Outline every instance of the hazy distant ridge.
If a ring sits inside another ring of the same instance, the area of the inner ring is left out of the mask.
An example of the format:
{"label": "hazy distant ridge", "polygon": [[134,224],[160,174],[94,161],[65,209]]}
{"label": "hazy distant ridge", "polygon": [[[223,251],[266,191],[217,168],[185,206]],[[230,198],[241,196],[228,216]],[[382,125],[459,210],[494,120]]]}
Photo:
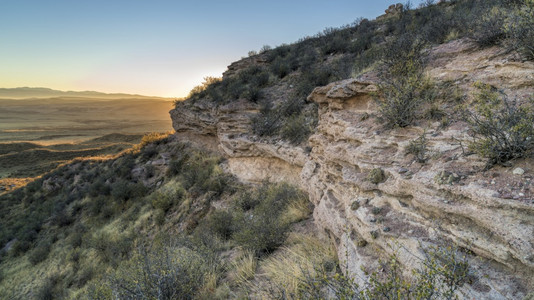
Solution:
{"label": "hazy distant ridge", "polygon": [[111,93],[111,94],[92,91],[63,91],[46,88],[18,87],[20,88],[0,88],[0,99],[16,99],[39,98],[68,97],[84,97],[108,99],[133,98],[162,98],[158,97],[148,96],[127,94],[121,93]]}

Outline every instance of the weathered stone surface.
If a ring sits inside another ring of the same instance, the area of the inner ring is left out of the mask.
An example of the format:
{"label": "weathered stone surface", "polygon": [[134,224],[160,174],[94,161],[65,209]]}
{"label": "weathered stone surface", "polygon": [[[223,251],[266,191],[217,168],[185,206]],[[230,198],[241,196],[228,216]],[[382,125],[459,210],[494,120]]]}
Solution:
{"label": "weathered stone surface", "polygon": [[523,95],[534,93],[534,62],[521,62],[517,61],[516,54],[506,51],[500,47],[491,47],[479,50],[474,42],[464,39],[460,39],[435,47],[431,52],[429,73],[437,82],[449,81],[460,87],[469,88],[476,82],[482,82],[496,86],[501,89],[506,89],[513,95],[515,90],[520,90]]}
{"label": "weathered stone surface", "polygon": [[240,60],[233,63],[227,67],[227,72],[226,70],[223,74],[224,77],[232,76],[236,74],[237,72],[253,65],[260,65],[264,64],[267,60],[267,56],[263,53],[264,54],[260,54],[244,58]]}
{"label": "weathered stone surface", "polygon": [[519,168],[514,169],[513,172],[514,175],[523,175],[525,173],[524,169],[517,167]]}
{"label": "weathered stone surface", "polygon": [[[313,150],[301,174],[303,184],[315,205],[314,217],[318,225],[328,230],[339,242],[338,248],[340,257],[347,255],[347,271],[360,276],[360,266],[371,267],[376,259],[376,254],[367,255],[359,251],[360,240],[348,238],[347,231],[354,232],[381,253],[389,253],[398,247],[400,262],[411,268],[417,267],[419,261],[414,258],[423,248],[448,241],[470,250],[483,260],[473,260],[471,264],[486,271],[487,278],[481,279],[484,284],[495,287],[484,292],[478,291],[466,284],[462,291],[464,297],[470,295],[476,298],[493,299],[512,298],[520,296],[508,280],[516,280],[531,288],[534,283],[530,275],[534,274],[534,261],[529,260],[528,255],[534,251],[534,207],[520,202],[493,197],[492,191],[478,184],[476,174],[465,179],[459,184],[461,177],[458,173],[478,168],[482,169],[483,161],[475,157],[462,157],[460,146],[451,147],[452,141],[451,137],[467,139],[466,129],[453,126],[437,135],[427,135],[431,152],[455,156],[456,160],[437,159],[411,170],[404,167],[413,164],[407,158],[404,151],[405,146],[420,135],[422,128],[394,129],[379,135],[375,134],[380,127],[375,120],[360,121],[361,110],[345,105],[344,100],[365,102],[366,95],[359,93],[353,97],[336,91],[341,88],[332,83],[329,87],[317,88],[309,98],[320,104],[320,119],[317,131],[309,140]],[[369,182],[370,171],[382,169],[388,178],[379,184]],[[353,202],[359,198],[373,199],[368,204],[353,210]],[[332,90],[341,98],[324,97]],[[414,172],[409,178],[405,176],[407,172]],[[489,268],[491,261],[499,263]],[[464,170],[457,169],[460,164],[464,166]],[[437,180],[446,177],[446,182]]]}

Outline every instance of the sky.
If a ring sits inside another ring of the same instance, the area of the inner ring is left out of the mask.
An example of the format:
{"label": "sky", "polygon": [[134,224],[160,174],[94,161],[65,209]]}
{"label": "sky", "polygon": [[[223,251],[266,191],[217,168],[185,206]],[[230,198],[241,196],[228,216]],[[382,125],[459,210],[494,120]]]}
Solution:
{"label": "sky", "polygon": [[[0,0],[0,88],[31,87],[44,87],[61,90],[116,92],[168,97],[183,97],[196,85],[200,84],[205,76],[221,76],[228,65],[244,56],[251,50],[257,51],[264,45],[276,46],[285,43],[292,43],[303,37],[313,35],[328,27],[338,27],[353,22],[360,17],[372,19],[382,14],[388,6],[399,1],[373,0],[272,0],[268,1],[220,0],[190,1],[168,0]],[[412,1],[412,5],[417,5],[420,1]]]}

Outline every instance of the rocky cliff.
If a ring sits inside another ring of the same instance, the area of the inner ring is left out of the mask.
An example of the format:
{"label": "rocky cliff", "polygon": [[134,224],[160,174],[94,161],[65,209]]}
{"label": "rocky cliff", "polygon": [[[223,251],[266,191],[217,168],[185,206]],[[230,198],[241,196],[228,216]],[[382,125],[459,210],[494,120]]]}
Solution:
{"label": "rocky cliff", "polygon": [[[318,104],[319,122],[315,132],[305,145],[294,146],[277,139],[263,139],[251,134],[251,117],[259,112],[258,104],[242,100],[221,106],[207,99],[183,102],[170,112],[177,136],[220,152],[227,158],[226,169],[242,180],[250,182],[268,180],[292,182],[307,191],[314,206],[315,223],[335,240],[339,257],[349,273],[365,278],[362,268],[372,269],[378,259],[396,251],[402,264],[410,268],[417,267],[424,250],[435,245],[457,244],[468,253],[473,273],[471,281],[463,287],[461,294],[468,299],[520,299],[534,288],[534,197],[533,188],[534,162],[529,158],[505,167],[496,167],[484,172],[484,160],[475,155],[465,155],[464,146],[469,139],[468,128],[461,119],[444,127],[439,122],[425,121],[406,128],[384,129],[376,115],[376,105],[373,96],[377,90],[377,83],[371,75],[332,83],[315,89],[307,99]],[[497,47],[481,50],[466,40],[458,40],[432,48],[427,73],[437,82],[452,84],[468,95],[473,83],[479,81],[497,85],[518,98],[529,97],[534,90],[534,63],[518,61],[513,55]],[[407,155],[405,148],[423,134],[428,142],[428,159],[422,163]],[[234,73],[241,64],[234,64],[230,73]]]}

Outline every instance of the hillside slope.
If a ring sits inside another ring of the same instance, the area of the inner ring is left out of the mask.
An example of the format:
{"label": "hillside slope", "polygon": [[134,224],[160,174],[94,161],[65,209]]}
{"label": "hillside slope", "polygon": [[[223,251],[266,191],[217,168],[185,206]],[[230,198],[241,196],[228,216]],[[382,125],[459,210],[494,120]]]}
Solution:
{"label": "hillside slope", "polygon": [[[314,222],[335,240],[339,258],[346,261],[346,270],[363,285],[368,273],[361,270],[377,265],[377,260],[396,253],[401,263],[408,268],[417,268],[423,249],[457,244],[467,252],[475,275],[460,291],[461,298],[492,299],[520,299],[534,288],[534,196],[531,192],[534,161],[529,157],[491,167],[486,159],[466,149],[473,139],[473,129],[459,107],[475,107],[480,84],[491,85],[520,103],[527,102],[534,92],[534,63],[501,46],[481,46],[471,34],[468,38],[455,39],[426,48],[424,73],[433,86],[432,103],[421,102],[421,115],[411,125],[393,128],[385,126],[382,103],[384,96],[384,70],[378,65],[363,72],[354,79],[338,81],[314,89],[305,102],[298,104],[297,113],[286,113],[298,99],[293,96],[297,87],[292,80],[307,70],[289,71],[287,77],[261,89],[259,101],[244,94],[231,102],[219,100],[216,93],[217,84],[209,86],[204,94],[179,104],[170,112],[177,136],[218,151],[227,158],[229,171],[245,182],[260,182],[264,180],[291,182],[298,185],[308,193],[314,205]],[[259,57],[248,58],[231,65],[222,80],[223,84],[244,76],[252,76],[254,69],[273,69],[274,60],[268,58],[274,53],[268,51]],[[317,107],[316,128],[309,139],[293,140],[278,129],[287,125],[294,130],[314,117],[306,111]],[[349,54],[335,52],[324,57],[321,64],[329,69],[329,63]],[[424,148],[418,154],[412,148],[424,142]],[[370,25],[382,30],[379,21]]]}
{"label": "hillside slope", "polygon": [[144,136],[141,144],[117,157],[74,161],[0,198],[0,298],[31,299],[388,299],[530,299],[534,290],[534,159],[534,63],[525,46],[532,42],[513,35],[521,30],[525,37],[534,32],[533,1],[428,1],[418,10],[396,4],[375,20],[363,20],[254,55],[231,64],[221,78],[208,78],[170,112],[175,134]]}

